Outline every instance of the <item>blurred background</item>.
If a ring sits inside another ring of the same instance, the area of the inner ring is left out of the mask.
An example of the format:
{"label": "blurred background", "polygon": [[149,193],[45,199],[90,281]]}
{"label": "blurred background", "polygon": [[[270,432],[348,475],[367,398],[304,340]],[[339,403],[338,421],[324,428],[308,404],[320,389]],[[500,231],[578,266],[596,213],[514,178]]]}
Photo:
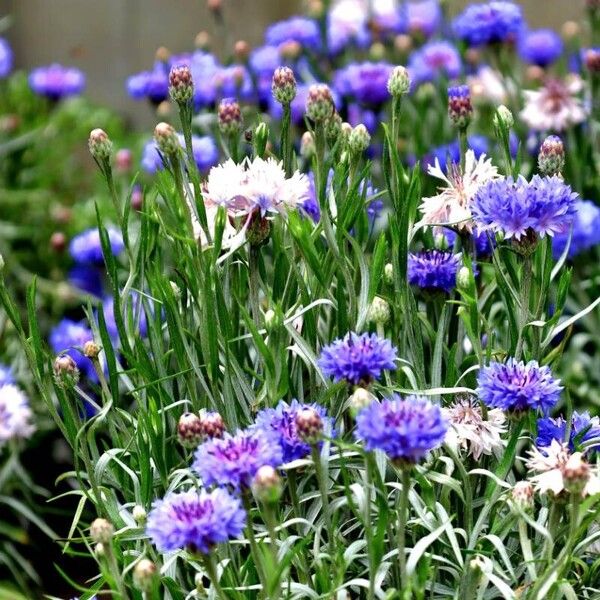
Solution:
{"label": "blurred background", "polygon": [[[151,109],[140,110],[140,105],[127,96],[123,86],[128,75],[150,67],[157,47],[165,46],[174,53],[189,50],[197,33],[203,30],[214,32],[214,21],[204,0],[1,0],[2,14],[10,14],[13,20],[8,35],[15,51],[17,67],[27,68],[56,62],[76,66],[85,71],[88,77],[87,95],[96,102],[115,108],[138,124],[147,123]],[[223,0],[223,11],[228,32],[213,38],[213,48],[221,55],[241,38],[252,44],[260,43],[265,26],[272,21],[289,16],[301,9],[302,0]],[[559,27],[564,21],[581,18],[586,0],[521,0],[531,27]],[[453,13],[466,4],[467,0],[447,0]]]}

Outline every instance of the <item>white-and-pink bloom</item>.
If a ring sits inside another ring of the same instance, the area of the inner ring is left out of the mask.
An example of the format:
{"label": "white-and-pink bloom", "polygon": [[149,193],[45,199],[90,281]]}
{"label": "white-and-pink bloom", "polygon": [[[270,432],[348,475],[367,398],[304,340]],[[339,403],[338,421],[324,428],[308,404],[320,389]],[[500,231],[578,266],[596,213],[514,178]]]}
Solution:
{"label": "white-and-pink bloom", "polygon": [[0,387],[0,446],[12,439],[21,438],[27,438],[35,431],[35,427],[31,423],[33,416],[27,397],[14,384],[6,384]]}

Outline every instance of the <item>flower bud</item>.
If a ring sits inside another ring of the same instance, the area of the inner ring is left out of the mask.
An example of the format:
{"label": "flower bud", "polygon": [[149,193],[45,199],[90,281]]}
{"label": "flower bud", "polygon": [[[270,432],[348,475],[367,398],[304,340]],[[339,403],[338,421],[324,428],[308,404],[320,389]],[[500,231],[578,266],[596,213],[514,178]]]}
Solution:
{"label": "flower bud", "polygon": [[404,66],[396,66],[393,70],[388,80],[387,89],[392,97],[401,97],[409,92],[411,83],[408,71]]}
{"label": "flower bud", "polygon": [[104,544],[100,543],[99,543],[95,545],[94,550],[94,554],[98,557],[103,557],[105,554],[105,549]]}
{"label": "flower bud", "polygon": [[581,495],[587,484],[591,475],[590,465],[584,460],[581,452],[577,452],[570,456],[566,463],[561,469],[566,490],[575,495]]}
{"label": "flower bud", "polygon": [[509,501],[513,506],[517,507],[523,511],[528,512],[532,510],[534,505],[534,489],[532,485],[529,481],[518,481],[513,487],[510,492],[510,496]]}
{"label": "flower bud", "polygon": [[194,413],[188,413],[181,414],[177,427],[178,440],[181,445],[188,448],[193,448],[198,446],[203,439],[202,430],[202,425],[200,417]]}
{"label": "flower bud", "polygon": [[336,111],[333,116],[327,121],[326,128],[326,137],[328,142],[330,146],[334,146],[342,133],[342,124],[343,122],[341,117]]}
{"label": "flower bud", "polygon": [[97,518],[92,523],[90,527],[90,535],[93,541],[97,543],[106,544],[110,543],[114,534],[114,527],[109,521],[103,518]]}
{"label": "flower bud", "polygon": [[210,47],[210,34],[206,31],[200,31],[196,36],[194,40],[194,44],[197,49],[207,51]]}
{"label": "flower bud", "polygon": [[457,287],[460,289],[465,290],[469,289],[471,282],[471,273],[468,267],[464,266],[459,269],[456,279]]}
{"label": "flower bud", "polygon": [[58,252],[63,252],[67,245],[67,236],[62,232],[58,231],[53,233],[50,239],[50,246],[53,251]]}
{"label": "flower bud", "polygon": [[318,412],[313,407],[307,407],[297,412],[295,421],[298,437],[302,440],[308,443],[315,443],[322,437],[324,425],[322,419]]}
{"label": "flower bud", "polygon": [[126,148],[121,148],[123,149],[118,150],[115,156],[115,167],[116,171],[123,174],[128,172],[131,170],[133,163],[132,151]]}
{"label": "flower bud", "polygon": [[374,61],[380,61],[384,59],[386,54],[386,48],[384,44],[378,41],[372,44],[369,49],[369,60]]}
{"label": "flower bud", "polygon": [[178,66],[174,66],[169,73],[169,94],[173,101],[180,105],[186,105],[192,100],[194,92],[194,85],[191,70],[187,65],[182,65]]}
{"label": "flower bud", "polygon": [[147,513],[144,507],[140,505],[136,505],[133,507],[132,514],[133,518],[138,525],[141,526],[145,524],[147,519]]}
{"label": "flower bud", "polygon": [[557,136],[552,135],[547,137],[542,144],[538,156],[538,167],[541,174],[547,176],[559,175],[563,170],[565,162],[565,155],[564,146],[562,140]]}
{"label": "flower bud", "polygon": [[368,321],[380,325],[387,323],[390,319],[391,313],[389,303],[384,299],[378,296],[375,296],[369,308],[367,317]]}
{"label": "flower bud", "polygon": [[257,156],[263,156],[265,152],[267,144],[269,140],[269,129],[268,125],[264,122],[260,122],[256,127],[253,133],[252,137]]}
{"label": "flower bud", "polygon": [[87,358],[92,359],[96,359],[100,352],[100,346],[93,341],[90,340],[85,343],[83,347],[83,353]]}
{"label": "flower bud", "polygon": [[278,68],[273,72],[272,85],[272,93],[275,100],[282,105],[289,105],[295,97],[297,92],[297,85],[293,71],[288,67],[283,66]]}
{"label": "flower bud", "polygon": [[272,504],[276,502],[280,499],[282,492],[282,483],[281,478],[277,472],[272,466],[264,465],[258,469],[252,483],[252,490],[256,498],[260,501],[266,504]]}
{"label": "flower bud", "polygon": [[497,109],[495,114],[493,118],[493,123],[496,131],[507,130],[511,129],[514,125],[514,118],[512,112],[504,105],[500,105]]}
{"label": "flower bud", "polygon": [[268,309],[266,312],[264,317],[265,327],[267,331],[271,331],[278,327],[282,326],[282,321],[279,315],[273,309]]}
{"label": "flower bud", "polygon": [[471,95],[469,86],[465,85],[453,86],[448,88],[448,114],[450,119],[457,128],[462,130],[466,129],[471,121],[473,114],[473,110],[471,102]]}
{"label": "flower bud", "polygon": [[221,11],[222,7],[222,0],[207,0],[207,6],[210,11],[214,13],[218,13]]}
{"label": "flower bud", "polygon": [[171,280],[169,283],[170,283],[171,289],[175,298],[178,300],[181,298],[182,293],[181,289],[176,282]]}
{"label": "flower bud", "polygon": [[5,262],[2,254],[0,254],[0,272],[3,271],[5,264]]}
{"label": "flower bud", "polygon": [[310,131],[306,131],[302,136],[301,140],[300,149],[301,156],[308,160],[314,156],[316,150],[315,143],[313,135]]}
{"label": "flower bud", "polygon": [[165,46],[161,46],[156,50],[155,55],[155,60],[158,62],[164,63],[168,63],[171,57],[171,53],[168,48],[164,47]]}
{"label": "flower bud", "polygon": [[373,394],[366,389],[361,387],[357,387],[352,394],[349,399],[350,409],[353,415],[355,416],[363,409],[370,405],[376,398]]}
{"label": "flower bud", "polygon": [[154,138],[159,150],[166,156],[178,155],[181,150],[180,142],[174,129],[170,124],[163,122],[156,125],[154,133]]}
{"label": "flower bud", "polygon": [[281,57],[287,60],[292,61],[296,60],[300,55],[302,51],[302,46],[298,41],[294,40],[290,40],[285,42],[279,46],[279,49]]}
{"label": "flower bud", "polygon": [[394,282],[394,272],[392,263],[387,263],[384,268],[384,278],[385,282],[389,285],[392,285]]}
{"label": "flower bud", "polygon": [[133,582],[135,587],[143,592],[147,592],[151,590],[154,584],[156,575],[156,565],[151,560],[144,558],[139,561],[134,568],[133,573]]}
{"label": "flower bud", "polygon": [[104,130],[97,128],[90,132],[88,143],[89,150],[93,158],[99,162],[106,161],[109,159],[112,153],[113,146],[111,141]]}
{"label": "flower bud", "polygon": [[260,210],[255,210],[250,220],[250,222],[246,231],[246,239],[251,246],[258,247],[264,244],[268,240],[271,230],[271,222],[265,217],[261,215]]}
{"label": "flower bud", "polygon": [[355,155],[361,155],[369,146],[371,139],[369,132],[364,124],[358,124],[352,131],[348,140],[348,147],[351,153]]}
{"label": "flower bud", "polygon": [[218,125],[222,134],[226,136],[231,136],[239,133],[242,126],[242,115],[239,103],[235,99],[227,98],[221,101],[218,108]]}
{"label": "flower bud", "polygon": [[567,41],[571,41],[579,36],[581,32],[581,28],[579,24],[575,21],[567,21],[562,24],[561,30],[561,34],[563,38]]}
{"label": "flower bud", "polygon": [[583,59],[587,70],[594,76],[600,74],[600,48],[589,48],[583,51]]}
{"label": "flower bud", "polygon": [[316,123],[322,123],[332,117],[335,110],[335,106],[330,88],[325,84],[314,84],[310,86],[306,103],[306,114],[309,119]]}
{"label": "flower bud", "polygon": [[243,40],[237,40],[234,45],[234,54],[239,62],[246,62],[250,53],[250,44]]}
{"label": "flower bud", "polygon": [[144,198],[142,190],[139,185],[135,185],[132,190],[131,195],[131,200],[130,200],[132,208],[137,211],[141,211],[143,206],[143,200]]}
{"label": "flower bud", "polygon": [[223,419],[219,413],[201,410],[199,414],[200,420],[200,431],[203,439],[221,438],[225,430],[225,425]]}
{"label": "flower bud", "polygon": [[67,354],[56,356],[53,365],[54,377],[57,384],[58,385],[63,388],[72,387],[76,385],[79,379],[79,371],[73,358]]}
{"label": "flower bud", "polygon": [[401,54],[408,54],[412,48],[413,44],[413,41],[411,36],[404,34],[398,34],[394,39],[394,48]]}

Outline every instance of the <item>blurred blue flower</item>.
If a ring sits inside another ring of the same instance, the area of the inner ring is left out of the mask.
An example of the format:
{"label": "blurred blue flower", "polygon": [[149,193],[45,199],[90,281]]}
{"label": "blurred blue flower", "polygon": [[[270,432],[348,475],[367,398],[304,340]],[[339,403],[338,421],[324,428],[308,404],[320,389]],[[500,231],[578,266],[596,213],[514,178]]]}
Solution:
{"label": "blurred blue flower", "polygon": [[[478,257],[483,257],[491,255],[495,245],[493,237],[492,237],[491,241],[488,233],[480,231],[474,228],[470,235],[474,242],[476,253]],[[452,249],[454,246],[456,241],[457,235],[455,231],[451,229],[445,228],[443,231],[443,235],[446,239],[448,248]]]}
{"label": "blurred blue flower", "polygon": [[[600,418],[596,416],[592,418],[588,412],[579,413],[575,411],[572,415],[571,425],[568,446],[571,451],[576,451],[583,443],[594,441],[588,448],[596,448],[600,446]],[[538,434],[535,443],[538,448],[544,448],[550,446],[553,440],[563,443],[566,441],[566,437],[567,423],[563,417],[554,418],[546,417],[537,420],[537,424]]]}
{"label": "blurred blue flower", "polygon": [[4,78],[8,76],[12,70],[13,66],[13,54],[12,49],[6,39],[0,37],[0,79]]}
{"label": "blurred blue flower", "polygon": [[462,13],[456,17],[453,23],[453,28],[456,35],[470,46],[475,46],[508,41],[516,38],[524,24],[524,20],[520,6],[512,2],[502,1],[494,1],[484,4],[469,4]]}
{"label": "blurred blue flower", "polygon": [[344,381],[357,385],[367,383],[374,379],[380,379],[383,370],[396,370],[397,350],[389,340],[379,337],[375,334],[364,333],[360,335],[350,331],[344,338],[338,339],[329,345],[323,347],[317,364],[325,376],[333,378],[335,382]]}
{"label": "blurred blue flower", "polygon": [[100,269],[88,264],[77,264],[68,272],[68,282],[74,287],[82,291],[97,297],[101,297],[103,294],[103,286],[102,275]]}
{"label": "blurred blue flower", "polygon": [[220,63],[213,54],[200,50],[196,50],[191,56],[189,65],[195,85],[194,86],[194,104],[197,109],[211,105],[216,101],[217,95],[217,91],[214,83],[216,75],[221,68]]}
{"label": "blurred blue flower", "polygon": [[254,88],[250,74],[244,65],[234,64],[229,66],[219,68],[214,74],[211,83],[215,90],[217,96],[221,98],[232,98],[248,100],[252,97]]}
{"label": "blurred blue flower", "polygon": [[61,98],[80,94],[85,89],[85,76],[82,71],[75,68],[65,67],[59,64],[52,64],[52,65],[36,68],[31,71],[28,79],[30,88],[36,93],[55,101]]}
{"label": "blurred blue flower", "polygon": [[371,34],[369,30],[365,11],[348,10],[348,5],[343,2],[339,2],[329,11],[327,27],[327,49],[330,54],[336,55],[353,45],[359,48],[366,48],[371,41]]}
{"label": "blurred blue flower", "polygon": [[456,278],[458,271],[462,265],[462,259],[460,254],[454,254],[450,251],[431,250],[427,250],[417,253],[410,253],[408,257],[408,281],[410,285],[413,285],[427,291],[441,291],[449,294],[456,286]]}
{"label": "blurred blue flower", "polygon": [[520,57],[524,62],[540,66],[545,67],[553,63],[561,56],[563,48],[563,44],[559,35],[554,31],[550,29],[537,29],[539,30],[528,31],[522,34],[519,39],[518,46],[518,52]]}
{"label": "blurred blue flower", "polygon": [[264,45],[255,49],[250,53],[249,60],[249,67],[255,77],[260,100],[264,102],[268,102],[272,93],[271,89],[273,73],[279,66],[283,66],[285,62],[282,58],[278,49],[274,46]]}
{"label": "blurred blue flower", "polygon": [[392,460],[413,464],[423,459],[432,450],[442,445],[448,429],[448,425],[439,406],[425,398],[416,396],[409,396],[403,399],[397,393],[379,403],[375,401],[360,411],[356,418],[356,437],[363,441],[367,450],[383,450]]}
{"label": "blurred blue flower", "polygon": [[[214,166],[219,163],[219,150],[213,138],[209,136],[202,136],[192,135],[192,147],[195,161],[197,166],[201,173],[206,174]],[[154,139],[150,139],[145,144],[142,151],[141,166],[148,174],[153,174],[164,167],[157,145]],[[182,134],[177,134],[181,147],[185,149],[185,141]]]}
{"label": "blurred blue flower", "polygon": [[[87,230],[75,236],[71,241],[69,245],[69,252],[74,261],[79,264],[103,265],[104,260],[100,238],[99,228],[95,227]],[[121,232],[115,227],[106,227],[108,235],[111,249],[113,256],[117,256],[124,250],[124,242]]]}
{"label": "blurred blue flower", "polygon": [[[306,108],[306,103],[308,96],[310,85],[299,83],[297,87],[296,97],[292,101],[290,105],[291,114],[291,118],[294,123],[301,125],[304,123],[304,116]],[[277,102],[271,96],[269,100],[269,112],[274,119],[280,119],[283,114],[282,106]],[[341,106],[341,101],[339,96],[335,90],[331,90],[334,103],[338,110]]]}
{"label": "blurred blue flower", "polygon": [[373,105],[379,105],[387,101],[390,97],[387,87],[389,77],[393,69],[393,65],[385,62],[364,62],[360,63],[351,63],[334,74],[333,86],[341,96],[350,96],[362,104]]}
{"label": "blurred blue flower", "polygon": [[14,376],[11,367],[0,363],[0,387],[4,385],[10,384],[14,384],[15,382]]}
{"label": "blurred blue flower", "polygon": [[157,105],[168,98],[169,94],[169,75],[168,66],[163,62],[157,60],[152,70],[140,72],[129,77],[126,82],[126,87],[129,94],[134,100],[147,99],[152,103]]}
{"label": "blurred blue flower", "polygon": [[402,4],[400,9],[402,28],[406,33],[415,34],[419,34],[428,38],[438,31],[442,23],[442,12],[440,4],[438,0],[422,0],[418,1],[408,2]]}
{"label": "blurred blue flower", "polygon": [[412,53],[409,59],[408,68],[413,85],[414,86],[427,82],[435,81],[443,77],[447,79],[455,79],[460,75],[462,67],[460,56],[456,47],[449,42],[433,40],[427,43],[417,50]]}
{"label": "blurred blue flower", "polygon": [[482,368],[478,375],[478,387],[476,391],[480,399],[490,408],[499,408],[506,411],[522,411],[531,409],[538,410],[544,414],[548,414],[558,401],[562,388],[559,379],[554,379],[548,366],[541,366],[535,361],[531,361],[526,364],[511,357],[504,363],[495,361]]}
{"label": "blurred blue flower", "polygon": [[572,228],[568,228],[565,232],[560,232],[555,235],[552,241],[553,256],[557,259],[562,255],[571,236],[568,256],[572,258],[600,243],[600,208],[594,202],[587,200],[578,200],[574,203],[576,212],[573,219]]}
{"label": "blurred blue flower", "polygon": [[241,505],[240,499],[232,496],[225,489],[216,489],[210,492],[191,490],[186,492],[170,493],[164,498],[154,502],[148,516],[146,530],[153,543],[161,553],[183,549],[193,553],[199,552],[207,555],[216,544],[225,542],[242,534],[246,520],[246,514]]}
{"label": "blurred blue flower", "polygon": [[319,28],[317,22],[312,19],[299,16],[292,16],[291,18],[274,23],[268,27],[265,33],[265,39],[267,44],[277,46],[292,41],[299,43],[302,47],[312,50],[318,50],[321,46],[321,38]]}
{"label": "blurred blue flower", "polygon": [[52,350],[55,354],[64,353],[69,355],[75,362],[79,370],[95,382],[97,377],[91,360],[83,355],[82,350],[85,343],[94,339],[91,329],[85,324],[64,318],[50,331],[49,338],[49,343]]}
{"label": "blurred blue flower", "polygon": [[[132,317],[137,324],[137,331],[140,337],[145,338],[147,334],[147,319],[145,310],[140,306],[141,300],[141,296],[138,292],[133,291],[127,301],[131,305]],[[106,327],[109,334],[116,343],[119,339],[119,334],[115,318],[114,305],[114,298],[108,297],[103,301],[102,305]]]}

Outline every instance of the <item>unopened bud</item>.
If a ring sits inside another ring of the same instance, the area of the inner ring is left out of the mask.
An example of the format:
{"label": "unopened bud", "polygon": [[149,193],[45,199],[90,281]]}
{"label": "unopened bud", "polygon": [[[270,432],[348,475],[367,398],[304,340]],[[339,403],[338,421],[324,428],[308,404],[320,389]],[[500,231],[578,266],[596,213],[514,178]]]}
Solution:
{"label": "unopened bud", "polygon": [[118,150],[115,156],[115,167],[116,171],[123,174],[128,172],[131,170],[133,163],[133,159],[131,150],[124,148],[119,150]]}
{"label": "unopened bud", "polygon": [[253,141],[257,156],[263,156],[265,152],[267,144],[269,140],[269,129],[268,125],[264,122],[260,122],[256,127],[252,136]]}
{"label": "unopened bud", "polygon": [[357,387],[352,394],[349,399],[350,409],[353,415],[355,416],[363,409],[370,405],[376,398],[373,394],[366,389],[362,387]]}
{"label": "unopened bud", "polygon": [[302,136],[301,140],[300,149],[301,156],[306,159],[310,159],[314,155],[316,150],[314,138],[312,132],[306,131]]}
{"label": "unopened bud", "polygon": [[384,59],[386,54],[386,48],[384,44],[378,41],[372,44],[369,49],[369,59],[373,61],[380,61]]}
{"label": "unopened bud", "polygon": [[132,515],[135,522],[140,526],[145,525],[147,518],[147,513],[144,507],[140,505],[135,505],[132,511]]}
{"label": "unopened bud", "polygon": [[295,421],[298,437],[302,440],[308,443],[315,443],[322,437],[324,425],[320,415],[313,407],[308,407],[302,409],[297,412]]}
{"label": "unopened bud", "polygon": [[471,282],[471,273],[468,267],[464,266],[459,269],[456,278],[457,287],[463,290],[469,289]]}
{"label": "unopened bud", "polygon": [[242,124],[242,115],[239,103],[235,99],[227,98],[221,101],[218,108],[218,125],[220,130],[223,135],[229,136],[237,134],[240,132]]}
{"label": "unopened bud", "polygon": [[565,155],[564,146],[562,140],[557,136],[552,135],[547,137],[542,144],[538,156],[538,167],[541,174],[547,176],[559,175],[563,170],[565,162]]}
{"label": "unopened bud", "polygon": [[181,414],[177,427],[178,440],[181,445],[188,448],[194,448],[198,446],[203,439],[202,430],[202,425],[200,417],[194,413],[188,413]]}
{"label": "unopened bud", "polygon": [[194,43],[195,47],[201,50],[208,50],[210,46],[210,34],[206,31],[201,31],[195,36]]}
{"label": "unopened bud", "polygon": [[316,123],[322,123],[332,117],[335,107],[332,94],[330,88],[325,84],[314,84],[310,86],[306,103],[306,114],[309,119]]}
{"label": "unopened bud", "polygon": [[406,54],[412,49],[413,43],[412,37],[408,35],[404,34],[399,34],[394,39],[394,47],[398,52],[402,54]]}
{"label": "unopened bud", "polygon": [[200,430],[203,439],[221,438],[225,430],[225,425],[223,419],[219,413],[201,410],[199,414],[200,420]]}
{"label": "unopened bud", "polygon": [[238,40],[234,45],[234,53],[237,59],[241,62],[245,62],[248,58],[250,51],[250,47],[249,43],[243,40]]}
{"label": "unopened bud", "polygon": [[169,73],[169,94],[173,101],[180,105],[184,105],[189,103],[192,100],[194,91],[194,85],[191,70],[187,65],[181,65],[179,66],[174,66]]}
{"label": "unopened bud", "polygon": [[510,492],[510,503],[523,511],[527,512],[533,509],[534,503],[534,489],[532,485],[529,481],[518,481],[513,487]]}
{"label": "unopened bud", "polygon": [[252,483],[252,490],[256,498],[260,501],[266,504],[272,504],[276,502],[280,499],[282,492],[282,483],[281,478],[277,472],[272,466],[264,465],[258,469]]}
{"label": "unopened bud", "polygon": [[181,289],[176,282],[171,280],[170,283],[171,289],[175,298],[179,300],[180,299],[182,294]]}
{"label": "unopened bud", "polygon": [[512,112],[504,105],[500,105],[497,109],[495,114],[493,118],[493,123],[495,128],[497,132],[502,131],[507,131],[511,129],[514,125],[514,118]]}
{"label": "unopened bud", "polygon": [[298,41],[294,40],[290,40],[283,43],[279,48],[280,54],[284,59],[292,61],[297,59],[300,55],[302,51],[302,46]]}
{"label": "unopened bud", "polygon": [[591,74],[595,76],[600,74],[600,48],[589,48],[583,51],[583,58],[586,68]]}
{"label": "unopened bud", "polygon": [[392,97],[401,97],[409,92],[411,83],[408,71],[404,66],[396,66],[393,70],[388,80],[387,89]]}
{"label": "unopened bud", "polygon": [[371,139],[369,132],[364,124],[360,124],[353,128],[348,140],[348,147],[351,153],[357,155],[361,154],[368,149]]}
{"label": "unopened bud", "polygon": [[114,527],[109,521],[103,518],[97,518],[92,523],[90,527],[90,535],[93,541],[97,543],[107,544],[111,542],[114,532]]}
{"label": "unopened bud", "polygon": [[571,493],[577,495],[581,495],[587,484],[590,478],[591,472],[589,464],[584,460],[581,452],[577,452],[570,456],[566,463],[562,468],[562,472],[565,489]]}
{"label": "unopened bud", "polygon": [[251,246],[258,247],[264,244],[268,240],[271,230],[271,221],[261,214],[260,210],[255,210],[253,213],[246,231],[246,239]]}
{"label": "unopened bud", "polygon": [[133,573],[133,581],[136,588],[144,592],[147,592],[151,590],[154,584],[157,569],[155,564],[151,560],[143,558],[139,561],[134,568]]}
{"label": "unopened bud", "polygon": [[268,309],[264,316],[264,320],[267,331],[271,331],[282,324],[281,320],[276,312],[272,309]]}
{"label": "unopened bud", "polygon": [[218,13],[221,11],[222,7],[222,0],[207,0],[207,6],[210,11],[214,13]]}
{"label": "unopened bud", "polygon": [[105,548],[103,544],[99,543],[95,545],[94,550],[94,554],[98,557],[103,557],[105,554]]}
{"label": "unopened bud", "polygon": [[77,384],[79,377],[79,371],[73,358],[67,354],[64,354],[56,357],[53,364],[54,377],[56,382],[60,387],[67,388],[73,387]]}
{"label": "unopened bud", "polygon": [[88,144],[89,150],[93,158],[99,162],[106,161],[111,157],[113,144],[104,130],[98,128],[93,130],[92,130],[89,136]]}
{"label": "unopened bud", "polygon": [[378,296],[376,296],[373,300],[369,308],[367,317],[368,321],[379,325],[383,325],[389,321],[391,314],[389,303],[384,299]]}
{"label": "unopened bud", "polygon": [[392,263],[387,263],[384,268],[384,278],[385,282],[389,285],[392,285],[394,282],[394,271]]}
{"label": "unopened bud", "polygon": [[62,232],[58,231],[53,233],[50,239],[50,247],[56,252],[63,252],[67,245],[67,239],[66,235]]}
{"label": "unopened bud", "polygon": [[135,185],[131,193],[131,207],[137,211],[141,211],[143,206],[143,193],[141,188],[139,185]]}
{"label": "unopened bud", "polygon": [[162,46],[161,46],[156,50],[155,55],[155,60],[162,63],[167,63],[169,60],[171,56],[171,52],[166,47]]}
{"label": "unopened bud", "polygon": [[469,86],[465,85],[453,86],[448,88],[448,114],[450,119],[457,128],[463,130],[467,128],[472,119],[473,111],[471,100],[471,95]]}
{"label": "unopened bud", "polygon": [[166,156],[175,156],[179,154],[181,150],[179,139],[174,129],[169,123],[162,122],[156,125],[154,133],[154,138],[159,150]]}
{"label": "unopened bud", "polygon": [[100,346],[93,341],[90,340],[85,343],[83,347],[83,353],[87,358],[92,359],[96,359],[100,352]]}
{"label": "unopened bud", "polygon": [[337,112],[327,121],[326,128],[326,135],[328,143],[332,146],[336,143],[340,136],[342,132],[342,124],[343,122],[341,116]]}
{"label": "unopened bud", "polygon": [[283,66],[278,68],[273,72],[272,84],[271,88],[274,99],[279,103],[283,105],[289,105],[295,97],[297,92],[297,83],[293,71],[288,67]]}

